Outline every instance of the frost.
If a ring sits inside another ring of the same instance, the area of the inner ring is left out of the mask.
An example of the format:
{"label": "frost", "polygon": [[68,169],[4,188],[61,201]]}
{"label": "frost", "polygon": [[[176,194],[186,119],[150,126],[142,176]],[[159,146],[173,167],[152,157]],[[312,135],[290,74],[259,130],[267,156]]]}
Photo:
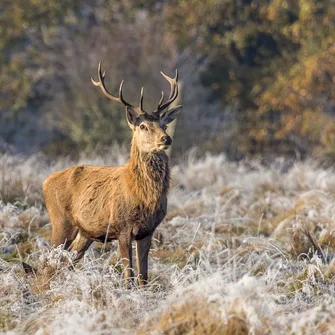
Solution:
{"label": "frost", "polygon": [[[43,206],[40,187],[44,178],[50,173],[78,163],[119,165],[127,160],[121,149],[103,157],[81,157],[79,162],[73,162],[68,159],[60,160],[51,164],[41,155],[25,160],[21,157],[7,156],[0,158],[7,186],[13,184],[13,171],[20,176],[20,184],[25,193],[20,201],[0,202],[0,332],[7,334],[147,334],[194,333],[198,324],[201,329],[220,329],[227,334],[234,328],[236,333],[265,334],[334,334],[335,306],[335,269],[334,265],[335,245],[335,172],[331,169],[322,169],[313,162],[298,162],[290,165],[278,160],[267,168],[258,162],[231,163],[222,155],[214,156],[208,155],[200,160],[191,155],[188,160],[172,168],[172,180],[167,217],[157,230],[149,259],[150,282],[144,290],[135,285],[130,289],[125,288],[116,242],[105,246],[93,245],[79,264],[73,267],[72,260],[74,255],[62,247],[50,248],[50,227],[47,214]],[[38,271],[27,275],[21,267],[21,260],[31,265]]]}

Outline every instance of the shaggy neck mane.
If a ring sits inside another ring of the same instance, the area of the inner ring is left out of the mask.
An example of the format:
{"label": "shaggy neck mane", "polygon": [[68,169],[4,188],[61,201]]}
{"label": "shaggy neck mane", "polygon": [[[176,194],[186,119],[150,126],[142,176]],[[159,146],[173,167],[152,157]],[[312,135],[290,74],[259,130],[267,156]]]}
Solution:
{"label": "shaggy neck mane", "polygon": [[168,157],[164,151],[153,153],[144,153],[140,151],[134,140],[133,139],[131,147],[130,161],[128,166],[130,174],[130,184],[133,194],[136,194],[143,203],[150,207],[156,207],[160,202],[162,197],[168,192],[170,176]]}

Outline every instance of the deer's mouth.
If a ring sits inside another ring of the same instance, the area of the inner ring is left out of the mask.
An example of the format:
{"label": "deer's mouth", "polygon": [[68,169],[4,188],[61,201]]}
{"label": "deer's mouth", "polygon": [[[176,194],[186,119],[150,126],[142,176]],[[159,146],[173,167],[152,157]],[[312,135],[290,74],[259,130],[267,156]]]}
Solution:
{"label": "deer's mouth", "polygon": [[161,150],[167,150],[168,149],[170,145],[163,143],[162,143],[158,145],[158,148]]}
{"label": "deer's mouth", "polygon": [[163,136],[162,136],[160,140],[157,144],[158,144],[158,148],[161,150],[167,150],[170,146],[172,144],[172,140],[171,137],[166,134]]}

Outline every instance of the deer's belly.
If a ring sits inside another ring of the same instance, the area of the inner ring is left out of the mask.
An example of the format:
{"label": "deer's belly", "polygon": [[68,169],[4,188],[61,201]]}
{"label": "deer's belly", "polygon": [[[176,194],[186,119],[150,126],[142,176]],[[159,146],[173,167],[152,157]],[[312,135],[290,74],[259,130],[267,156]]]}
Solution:
{"label": "deer's belly", "polygon": [[104,243],[106,242],[110,242],[117,239],[117,236],[112,236],[104,234],[103,235],[95,237],[94,240],[100,242]]}
{"label": "deer's belly", "polygon": [[129,211],[112,211],[107,215],[98,211],[94,211],[91,207],[89,215],[88,214],[89,207],[84,209],[81,213],[74,218],[74,224],[84,230],[90,238],[99,241],[106,241],[118,239],[121,232],[127,231],[132,234],[133,238],[139,240],[151,235],[166,215],[166,204],[164,203],[153,212],[143,206],[139,206]]}
{"label": "deer's belly", "polygon": [[119,234],[119,229],[111,224],[110,223],[100,222],[89,222],[87,223],[78,224],[78,226],[92,239],[98,241],[104,242],[114,240],[118,238]]}

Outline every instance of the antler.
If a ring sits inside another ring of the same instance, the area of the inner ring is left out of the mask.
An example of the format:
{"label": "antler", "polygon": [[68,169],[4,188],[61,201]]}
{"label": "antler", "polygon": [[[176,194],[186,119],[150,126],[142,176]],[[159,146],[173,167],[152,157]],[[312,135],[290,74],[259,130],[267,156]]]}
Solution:
{"label": "antler", "polygon": [[176,100],[176,99],[178,95],[178,71],[176,68],[176,74],[174,78],[171,78],[166,75],[161,71],[161,73],[166,80],[170,83],[171,87],[170,94],[168,100],[164,103],[163,104],[164,97],[164,93],[162,90],[162,95],[157,107],[157,108],[152,114],[159,116],[162,112],[165,109],[170,106],[171,103]]}
{"label": "antler", "polygon": [[140,97],[139,107],[138,107],[142,112],[143,110],[143,99],[144,89],[142,86],[141,90]]}
{"label": "antler", "polygon": [[[124,105],[128,107],[134,107],[126,101],[124,100],[122,92],[123,80],[122,81],[119,88],[119,97],[116,97],[111,94],[107,89],[104,82],[106,72],[105,70],[102,74],[101,66],[101,62],[99,62],[98,69],[98,81],[95,81],[91,76],[91,80],[94,85],[101,88],[101,89],[105,95],[107,97],[113,101],[115,101]],[[142,93],[141,99],[143,100],[143,95]]]}
{"label": "antler", "polygon": [[[139,106],[136,108],[126,101],[123,97],[122,89],[124,80],[121,82],[119,90],[119,97],[113,96],[107,89],[104,82],[106,71],[102,73],[101,66],[101,62],[99,62],[98,69],[98,81],[95,81],[92,77],[91,80],[95,86],[100,87],[105,96],[114,101],[122,104],[128,107],[132,107],[136,110],[138,114],[147,114],[143,109],[143,97],[144,95],[142,86],[141,91],[140,97]],[[174,78],[170,78],[161,71],[161,73],[166,80],[170,83],[171,87],[170,95],[167,101],[163,103],[164,97],[164,93],[162,90],[162,95],[156,110],[152,114],[159,117],[164,110],[177,98],[178,94],[178,72],[176,69],[176,74]]]}

